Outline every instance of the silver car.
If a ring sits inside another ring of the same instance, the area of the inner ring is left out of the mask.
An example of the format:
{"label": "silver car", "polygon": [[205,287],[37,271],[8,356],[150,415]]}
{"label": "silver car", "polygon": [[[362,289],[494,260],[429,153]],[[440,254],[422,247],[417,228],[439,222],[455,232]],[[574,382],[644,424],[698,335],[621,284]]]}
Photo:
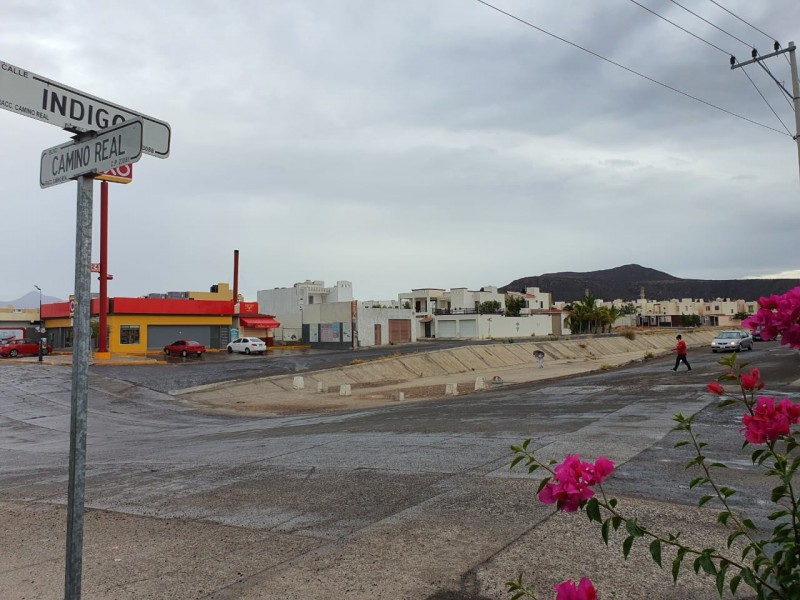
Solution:
{"label": "silver car", "polygon": [[711,343],[712,352],[725,351],[731,351],[738,352],[746,349],[752,351],[754,343],[753,338],[749,332],[742,330],[727,330],[719,333]]}
{"label": "silver car", "polygon": [[233,341],[227,345],[227,353],[237,352],[241,352],[246,354],[250,354],[254,352],[261,354],[265,352],[267,348],[265,342],[259,338],[255,337],[243,337]]}

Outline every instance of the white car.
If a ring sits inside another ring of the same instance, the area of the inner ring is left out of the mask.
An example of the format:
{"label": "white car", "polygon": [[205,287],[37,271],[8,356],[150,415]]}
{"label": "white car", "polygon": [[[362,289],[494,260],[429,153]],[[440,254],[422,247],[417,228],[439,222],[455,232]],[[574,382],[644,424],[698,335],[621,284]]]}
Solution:
{"label": "white car", "polygon": [[233,341],[227,345],[227,353],[238,352],[248,354],[255,352],[262,354],[267,350],[266,343],[262,340],[255,337],[243,337]]}
{"label": "white car", "polygon": [[753,350],[753,338],[749,332],[741,330],[732,330],[728,331],[723,331],[717,334],[711,344],[712,352],[724,351],[728,350],[738,352],[745,349],[749,350]]}

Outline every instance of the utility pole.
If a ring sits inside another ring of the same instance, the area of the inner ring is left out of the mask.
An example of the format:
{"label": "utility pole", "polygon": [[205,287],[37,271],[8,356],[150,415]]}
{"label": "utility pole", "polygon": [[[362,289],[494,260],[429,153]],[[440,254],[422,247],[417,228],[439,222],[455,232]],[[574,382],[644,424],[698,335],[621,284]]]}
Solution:
{"label": "utility pole", "polygon": [[[796,129],[793,138],[797,144],[798,152],[798,166],[800,170],[800,80],[798,80],[798,69],[796,53],[796,47],[794,42],[790,41],[787,48],[781,50],[780,45],[777,41],[774,44],[774,52],[763,56],[759,56],[755,48],[752,51],[752,60],[738,63],[734,55],[730,57],[731,70],[751,64],[759,64],[772,78],[782,91],[792,100],[794,108]],[[790,93],[772,74],[767,68],[762,65],[760,61],[789,52],[789,58],[792,81],[792,92]]]}

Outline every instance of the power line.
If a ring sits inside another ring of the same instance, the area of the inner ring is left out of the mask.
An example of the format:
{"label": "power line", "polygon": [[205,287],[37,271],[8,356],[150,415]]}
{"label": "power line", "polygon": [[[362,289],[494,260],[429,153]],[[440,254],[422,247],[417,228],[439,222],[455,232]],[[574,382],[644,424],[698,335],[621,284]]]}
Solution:
{"label": "power line", "polygon": [[674,92],[713,108],[732,116],[777,133],[781,135],[787,135],[781,131],[718,106],[710,102],[701,99],[643,74],[603,56],[597,53],[539,27],[523,19],[505,11],[483,0],[475,0],[489,8],[490,8],[546,35],[558,40],[615,66]]}
{"label": "power line", "polygon": [[744,41],[713,23],[704,18],[676,1],[677,0],[670,0],[672,3],[686,11],[725,34],[737,41],[752,49],[753,45],[749,43]]}
{"label": "power line", "polygon": [[737,19],[749,26],[768,38],[772,41],[776,41],[776,38],[767,34],[760,29],[751,24],[731,11],[720,4],[715,0],[711,0],[709,1]]}
{"label": "power line", "polygon": [[[656,12],[641,4],[636,0],[628,0],[631,2],[644,9],[653,15],[669,23],[684,32],[732,57],[732,54],[723,50],[717,46],[675,23]],[[751,77],[743,68],[742,70],[759,95],[787,132],[791,136],[792,134]],[[716,26],[689,10],[685,9],[704,21],[716,27]],[[685,8],[674,0],[670,0],[675,4],[681,8]],[[753,48],[753,55],[756,56],[756,50]],[[762,65],[763,68],[771,75],[766,67]],[[725,32],[719,28],[719,30]]]}
{"label": "power line", "polygon": [[669,23],[679,29],[690,35],[721,52],[727,56],[733,54],[712,43],[684,28],[640,3],[636,0],[628,0],[657,17]]}
{"label": "power line", "polygon": [[768,101],[756,84],[743,67],[741,70],[747,77],[750,82],[767,105],[775,116],[783,126],[786,131],[788,135],[792,136],[791,132]]}
{"label": "power line", "polygon": [[[763,31],[737,15],[714,0],[710,0],[713,4],[717,6],[729,14],[771,40],[777,43],[777,38],[768,34]],[[790,62],[788,56],[784,55],[784,57],[789,64]]]}

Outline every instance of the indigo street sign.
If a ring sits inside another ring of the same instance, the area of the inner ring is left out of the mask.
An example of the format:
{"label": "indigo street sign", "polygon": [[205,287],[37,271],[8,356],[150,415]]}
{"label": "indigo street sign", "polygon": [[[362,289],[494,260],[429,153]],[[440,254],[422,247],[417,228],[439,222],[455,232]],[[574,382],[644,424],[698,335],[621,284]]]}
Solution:
{"label": "indigo street sign", "polygon": [[143,152],[161,158],[167,158],[170,151],[171,129],[168,123],[142,114],[101,99],[7,63],[0,61],[0,108],[51,124],[64,129],[79,132],[101,130],[141,116],[143,126]]}

